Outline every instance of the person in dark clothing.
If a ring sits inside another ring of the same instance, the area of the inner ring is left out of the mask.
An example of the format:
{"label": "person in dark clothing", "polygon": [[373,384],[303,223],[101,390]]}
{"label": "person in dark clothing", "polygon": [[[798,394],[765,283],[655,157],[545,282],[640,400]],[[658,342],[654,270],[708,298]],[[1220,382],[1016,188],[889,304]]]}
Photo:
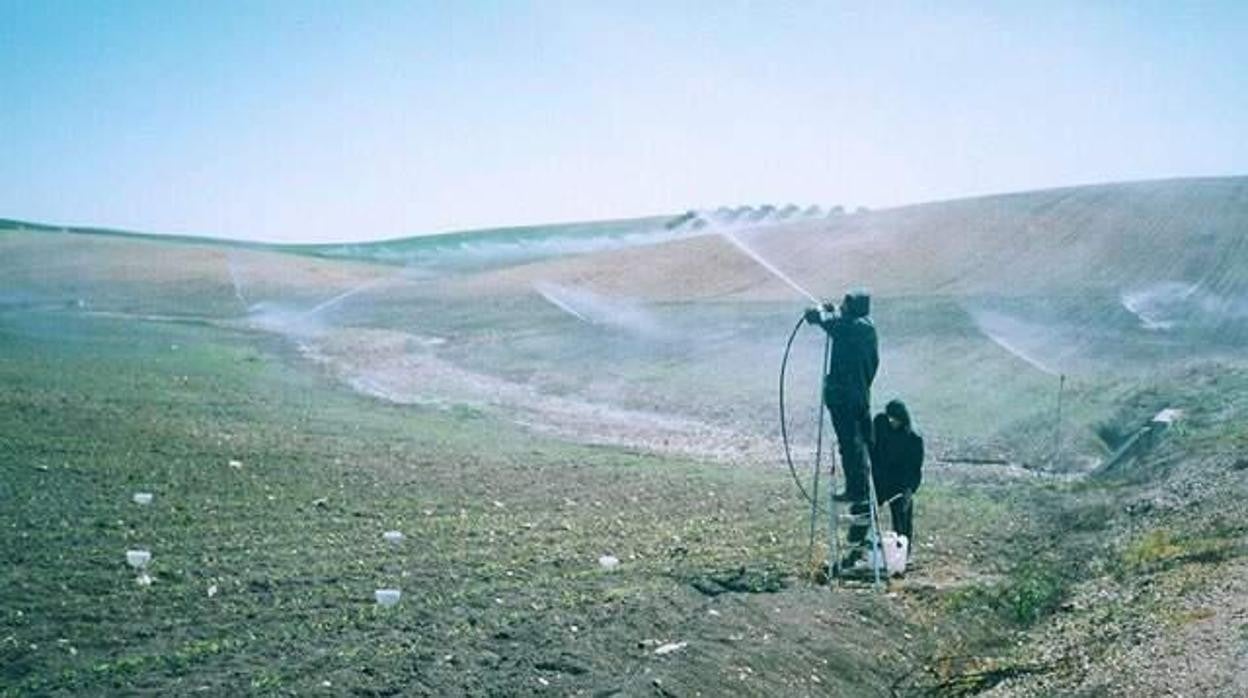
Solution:
{"label": "person in dark clothing", "polygon": [[896,532],[909,538],[911,551],[914,545],[913,514],[913,496],[921,484],[924,455],[924,444],[922,436],[914,429],[908,409],[901,400],[895,399],[887,404],[884,412],[874,418],[874,440],[871,447],[872,474],[879,503],[889,502],[893,525]]}
{"label": "person in dark clothing", "polygon": [[[869,448],[872,480],[874,484],[877,505],[889,504],[894,530],[909,540],[908,555],[913,553],[913,496],[921,483],[921,468],[924,457],[924,445],[922,437],[914,428],[907,408],[903,402],[895,399],[888,403],[884,412],[876,416],[872,425],[872,440]],[[870,502],[856,502],[850,505],[850,512],[855,518],[848,531],[848,540],[853,547],[841,564],[842,568],[850,568],[865,555],[864,543],[869,528]]]}
{"label": "person in dark clothing", "polygon": [[823,401],[829,411],[844,469],[846,481],[846,490],[837,496],[838,500],[859,503],[868,500],[868,477],[867,448],[871,440],[870,389],[879,365],[878,340],[874,326],[869,318],[870,298],[866,292],[853,292],[845,296],[839,313],[833,304],[807,310],[805,316],[806,322],[822,327],[832,340],[830,361],[823,388]]}

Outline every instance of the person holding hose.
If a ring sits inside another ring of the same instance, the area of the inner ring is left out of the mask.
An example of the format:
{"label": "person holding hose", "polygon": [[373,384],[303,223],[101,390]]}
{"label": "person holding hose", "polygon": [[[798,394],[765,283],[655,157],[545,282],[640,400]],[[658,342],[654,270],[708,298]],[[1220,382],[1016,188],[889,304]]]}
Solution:
{"label": "person holding hose", "polygon": [[[844,492],[834,495],[838,501],[851,502],[850,515],[863,515],[869,510],[868,461],[868,448],[871,441],[870,389],[879,367],[878,339],[874,326],[869,317],[871,297],[864,290],[847,293],[839,310],[833,304],[807,309],[804,319],[810,324],[820,326],[831,338],[831,351],[828,370],[823,387],[823,402],[829,411],[845,473],[846,487]],[[865,537],[866,527],[855,526],[850,528],[849,539],[852,549],[842,566],[848,567],[862,557],[861,543]]]}

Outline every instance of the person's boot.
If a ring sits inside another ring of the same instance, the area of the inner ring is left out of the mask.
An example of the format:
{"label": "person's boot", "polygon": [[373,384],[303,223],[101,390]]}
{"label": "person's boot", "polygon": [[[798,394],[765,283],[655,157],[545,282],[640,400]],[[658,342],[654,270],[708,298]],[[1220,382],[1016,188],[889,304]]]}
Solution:
{"label": "person's boot", "polygon": [[864,549],[860,546],[851,549],[842,560],[840,564],[840,571],[846,571],[852,569],[859,561],[863,560],[865,556]]}

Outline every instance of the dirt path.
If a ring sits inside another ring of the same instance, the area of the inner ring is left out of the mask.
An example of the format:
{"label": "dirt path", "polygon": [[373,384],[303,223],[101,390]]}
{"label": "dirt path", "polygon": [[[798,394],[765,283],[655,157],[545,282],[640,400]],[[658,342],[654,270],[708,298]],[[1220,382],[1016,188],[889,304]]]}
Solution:
{"label": "dirt path", "polygon": [[624,408],[569,397],[544,394],[531,386],[463,369],[435,354],[440,339],[387,330],[367,329],[337,329],[299,343],[306,357],[327,366],[333,373],[357,391],[398,404],[417,404],[441,406],[464,405],[493,412],[518,425],[574,442],[616,446],[724,462],[775,461],[780,447],[770,439],[742,433],[683,416]]}

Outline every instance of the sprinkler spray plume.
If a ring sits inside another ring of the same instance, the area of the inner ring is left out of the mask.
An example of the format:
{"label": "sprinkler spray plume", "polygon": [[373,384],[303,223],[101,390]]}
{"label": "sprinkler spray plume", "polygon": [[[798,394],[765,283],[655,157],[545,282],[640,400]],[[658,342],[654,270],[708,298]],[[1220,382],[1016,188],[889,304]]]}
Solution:
{"label": "sprinkler spray plume", "polygon": [[730,232],[722,229],[719,233],[738,249],[748,256],[778,279],[811,301],[814,305],[822,305],[820,301],[812,294],[789,277]]}
{"label": "sprinkler spray plume", "polygon": [[250,306],[243,291],[242,284],[234,254],[228,254],[226,258],[226,265],[228,274],[233,288],[234,296],[245,309]]}
{"label": "sprinkler spray plume", "polygon": [[1023,322],[1002,313],[984,310],[979,311],[971,310],[971,317],[982,334],[999,347],[1039,371],[1056,378],[1064,373],[1051,363],[1040,358],[1036,348],[1046,344],[1039,328]]}
{"label": "sprinkler spray plume", "polygon": [[404,268],[395,273],[365,281],[320,303],[303,313],[303,317],[312,317],[354,296],[390,282],[407,274],[408,269]]}
{"label": "sprinkler spray plume", "polygon": [[633,335],[653,340],[668,337],[668,333],[655,316],[638,301],[624,297],[611,297],[583,287],[572,287],[539,280],[532,286],[537,294],[547,302],[579,321],[591,325],[625,331]]}
{"label": "sprinkler spray plume", "polygon": [[575,309],[571,305],[563,296],[564,294],[560,293],[558,288],[550,284],[540,282],[534,285],[535,289],[541,297],[562,311],[570,315],[580,321],[589,324],[593,324],[591,320]]}
{"label": "sprinkler spray plume", "polygon": [[310,317],[315,315],[353,296],[379,285],[391,277],[382,277],[382,278],[370,280],[332,297],[329,299],[320,303],[307,311],[304,315]]}

